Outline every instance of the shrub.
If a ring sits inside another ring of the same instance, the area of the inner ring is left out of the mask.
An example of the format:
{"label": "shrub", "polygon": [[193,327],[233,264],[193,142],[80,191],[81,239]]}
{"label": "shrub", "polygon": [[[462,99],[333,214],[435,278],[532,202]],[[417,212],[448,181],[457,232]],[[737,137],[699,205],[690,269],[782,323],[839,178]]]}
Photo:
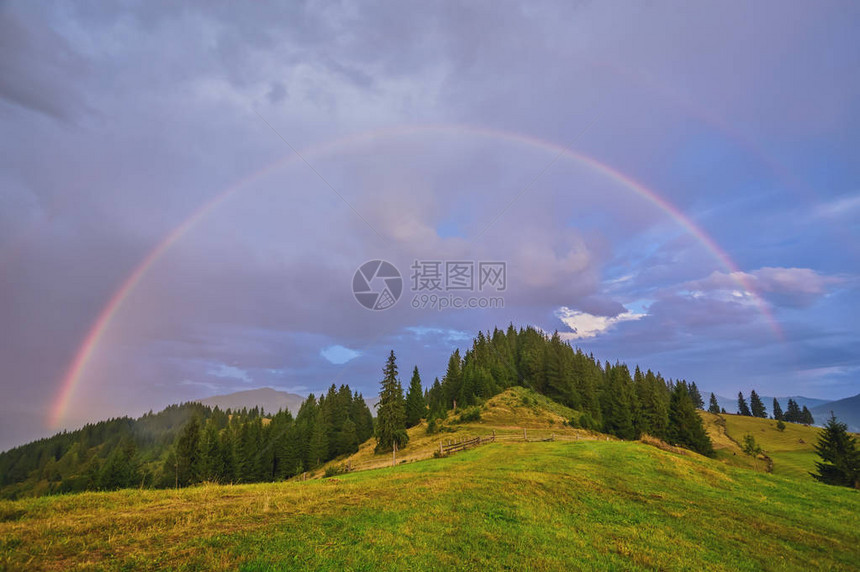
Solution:
{"label": "shrub", "polygon": [[461,413],[457,420],[458,423],[463,423],[467,422],[480,421],[481,417],[480,413],[481,409],[477,406],[473,406],[466,409]]}
{"label": "shrub", "polygon": [[351,471],[351,468],[347,465],[341,464],[339,465],[331,465],[327,467],[324,474],[324,478],[327,478],[340,475],[345,474]]}
{"label": "shrub", "polygon": [[427,420],[427,424],[426,433],[428,435],[432,435],[439,432],[439,419],[435,417],[431,417],[431,418]]}
{"label": "shrub", "polygon": [[579,419],[579,426],[584,429],[594,431],[598,431],[600,428],[597,422],[588,412],[583,412]]}

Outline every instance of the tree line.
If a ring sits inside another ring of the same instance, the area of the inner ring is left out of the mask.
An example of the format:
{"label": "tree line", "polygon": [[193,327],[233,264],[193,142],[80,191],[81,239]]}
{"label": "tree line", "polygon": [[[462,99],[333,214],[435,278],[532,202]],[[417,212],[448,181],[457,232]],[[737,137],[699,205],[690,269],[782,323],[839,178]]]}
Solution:
{"label": "tree line", "polygon": [[[773,398],[772,413],[772,419],[780,421],[811,425],[815,422],[813,417],[807,406],[800,407],[794,399],[789,397],[785,413],[776,398]],[[750,393],[750,400],[748,404],[742,392],[738,392],[738,415],[762,418],[768,418],[768,413],[763,401],[754,389]],[[716,414],[727,412],[719,406],[716,396],[711,392],[708,411]]]}
{"label": "tree line", "polygon": [[164,487],[185,486],[203,481],[223,483],[257,482],[286,479],[318,466],[335,457],[357,451],[359,445],[374,434],[374,419],[362,396],[345,385],[332,387],[317,399],[312,393],[301,405],[295,417],[287,410],[268,415],[259,408],[224,411],[197,403],[173,405],[158,413],[149,412],[137,420],[125,417],[87,425],[76,431],[66,432],[0,453],[0,497],[15,498],[20,496],[137,487]]}

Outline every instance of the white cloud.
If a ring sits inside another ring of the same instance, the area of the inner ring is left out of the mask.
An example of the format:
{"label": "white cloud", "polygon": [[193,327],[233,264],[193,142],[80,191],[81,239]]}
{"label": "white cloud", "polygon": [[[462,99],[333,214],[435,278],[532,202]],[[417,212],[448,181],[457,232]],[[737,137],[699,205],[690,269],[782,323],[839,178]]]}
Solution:
{"label": "white cloud", "polygon": [[217,366],[210,368],[208,372],[211,375],[221,378],[237,379],[249,383],[252,381],[247,371],[246,371],[234,366],[229,366],[225,364],[217,364]]}
{"label": "white cloud", "polygon": [[688,282],[683,286],[694,297],[702,297],[744,303],[755,303],[753,293],[737,289],[741,285],[747,285],[755,292],[761,295],[768,295],[769,301],[778,305],[797,307],[807,306],[820,297],[826,294],[830,285],[842,282],[841,278],[819,274],[815,270],[807,268],[764,267],[747,272],[734,272],[730,273],[714,272],[705,279]]}
{"label": "white cloud", "polygon": [[815,216],[822,218],[835,218],[850,215],[860,208],[860,193],[844,196],[829,202],[819,205],[814,212]]}
{"label": "white cloud", "polygon": [[558,335],[567,340],[592,338],[611,330],[616,324],[627,321],[638,320],[648,315],[644,313],[637,313],[630,311],[613,316],[599,316],[561,306],[554,315],[570,328],[571,332],[562,332]]}

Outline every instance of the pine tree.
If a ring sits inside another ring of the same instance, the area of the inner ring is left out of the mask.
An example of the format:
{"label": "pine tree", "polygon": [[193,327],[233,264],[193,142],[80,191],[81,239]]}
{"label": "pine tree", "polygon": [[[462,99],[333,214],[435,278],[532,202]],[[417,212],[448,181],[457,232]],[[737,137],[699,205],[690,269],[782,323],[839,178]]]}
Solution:
{"label": "pine tree", "polygon": [[829,484],[860,488],[860,452],[857,448],[856,439],[848,434],[846,424],[839,422],[831,411],[831,417],[821,432],[815,448],[822,461],[816,463],[817,473],[811,475],[819,481]]}
{"label": "pine tree", "polygon": [[381,383],[380,400],[377,407],[377,416],[376,437],[377,441],[376,452],[390,451],[395,444],[399,449],[405,446],[408,441],[408,436],[405,423],[406,419],[405,402],[401,384],[397,376],[398,372],[394,351],[392,349],[383,372],[384,377]]}
{"label": "pine tree", "polygon": [[443,393],[445,401],[445,410],[455,408],[454,403],[459,397],[461,391],[462,379],[462,361],[460,356],[459,349],[455,349],[449,359],[447,370],[442,382]]}
{"label": "pine tree", "polygon": [[766,409],[756,391],[752,389],[750,396],[750,405],[751,411],[753,416],[761,418],[767,418],[767,414]]}
{"label": "pine tree", "polygon": [[415,366],[406,399],[406,427],[412,427],[417,425],[426,414],[426,403],[419,373],[417,366]]}
{"label": "pine tree", "polygon": [[719,414],[721,411],[719,404],[716,398],[714,393],[710,393],[710,399],[708,411],[714,414]]}
{"label": "pine tree", "polygon": [[669,414],[668,440],[671,444],[683,446],[706,456],[714,456],[714,449],[705,429],[702,421],[689,395],[687,385],[680,382],[674,385],[670,401]]}
{"label": "pine tree", "polygon": [[200,452],[199,445],[200,439],[201,425],[199,417],[195,414],[185,426],[178,437],[175,447],[176,453],[176,461],[177,465],[176,470],[178,482],[179,486],[186,486],[197,482],[199,477],[200,463]]}
{"label": "pine tree", "polygon": [[743,396],[742,392],[738,392],[738,415],[748,416],[752,415],[746,401]]}
{"label": "pine tree", "polygon": [[204,428],[200,445],[200,478],[205,481],[216,482],[220,482],[223,476],[222,457],[220,447],[220,442],[217,429],[213,421],[210,418],[206,423]]}
{"label": "pine tree", "polygon": [[802,414],[800,409],[797,403],[792,399],[788,399],[787,409],[784,415],[784,420],[789,422],[796,423],[802,423]]}
{"label": "pine tree", "polygon": [[308,449],[307,466],[310,468],[316,467],[328,459],[329,451],[329,447],[326,423],[320,407],[317,409],[310,435],[310,439]]}
{"label": "pine tree", "polygon": [[814,419],[811,413],[805,404],[802,409],[801,416],[801,422],[805,424],[810,425],[814,424]]}
{"label": "pine tree", "polygon": [[704,401],[698,388],[697,387],[695,382],[689,385],[689,391],[691,399],[696,409],[704,409]]}
{"label": "pine tree", "polygon": [[783,411],[777,399],[773,397],[773,418],[779,421],[783,421],[784,419]]}
{"label": "pine tree", "polygon": [[101,467],[98,476],[98,488],[102,490],[111,490],[136,486],[141,482],[140,465],[137,456],[137,448],[133,440],[124,437],[113,450]]}
{"label": "pine tree", "polygon": [[629,372],[625,366],[619,364],[615,366],[607,366],[607,384],[603,396],[603,426],[604,432],[629,440],[638,438],[633,413],[635,409],[632,401],[635,397]]}

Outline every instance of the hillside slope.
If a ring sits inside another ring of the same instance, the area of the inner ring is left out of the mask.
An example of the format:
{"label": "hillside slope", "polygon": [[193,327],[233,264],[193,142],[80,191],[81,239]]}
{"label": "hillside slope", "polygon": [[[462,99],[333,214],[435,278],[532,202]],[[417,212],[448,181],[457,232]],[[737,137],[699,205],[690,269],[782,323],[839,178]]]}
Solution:
{"label": "hillside slope", "polygon": [[[813,480],[809,473],[815,471],[815,462],[819,460],[815,448],[821,430],[819,428],[786,422],[784,431],[779,431],[774,420],[728,414],[716,415],[699,411],[717,452],[717,458],[732,465],[755,469],[760,471],[771,470],[774,474],[806,480]],[[763,450],[765,457],[756,460],[742,452],[740,444],[746,434],[752,435]]]}
{"label": "hillside slope", "polygon": [[[521,387],[512,387],[490,399],[483,405],[448,412],[446,418],[440,424],[437,432],[428,435],[426,420],[407,430],[410,443],[395,456],[398,463],[415,461],[429,458],[439,451],[440,443],[454,442],[476,437],[487,437],[494,434],[498,441],[515,441],[552,439],[563,440],[583,440],[608,439],[605,435],[567,426],[567,420],[576,416],[576,412],[553,401],[529,389]],[[347,466],[356,471],[390,466],[393,460],[391,453],[377,455],[374,451],[376,440],[372,439],[360,445],[358,453],[331,461],[322,467],[310,473],[310,477],[320,477],[331,466]],[[463,412],[478,410],[481,418],[467,421],[460,420]]]}
{"label": "hillside slope", "polygon": [[105,568],[109,570],[155,568],[268,570],[273,568],[328,569],[520,569],[809,570],[814,569],[855,570],[860,556],[860,496],[857,491],[737,469],[693,454],[679,455],[634,442],[581,441],[577,442],[497,442],[449,457],[316,481],[230,486],[204,486],[176,491],[118,491],[0,502],[0,564],[7,569]]}

